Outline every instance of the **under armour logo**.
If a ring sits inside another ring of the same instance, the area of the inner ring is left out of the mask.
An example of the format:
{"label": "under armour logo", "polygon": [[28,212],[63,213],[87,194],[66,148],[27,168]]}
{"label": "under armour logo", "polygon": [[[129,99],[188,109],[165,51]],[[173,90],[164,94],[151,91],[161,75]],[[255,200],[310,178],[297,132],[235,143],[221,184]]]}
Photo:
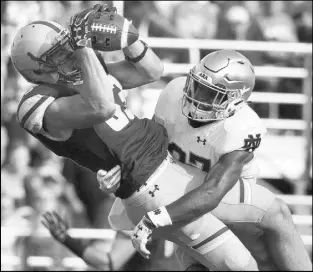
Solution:
{"label": "under armour logo", "polygon": [[200,136],[197,136],[197,141],[198,143],[202,142],[204,146],[205,144],[206,146],[206,142],[207,140],[206,139],[202,140],[201,141]]}
{"label": "under armour logo", "polygon": [[149,193],[153,198],[155,195],[155,193],[158,189],[159,191],[159,186],[158,185],[154,185],[154,187],[155,187],[153,191],[149,191]]}
{"label": "under armour logo", "polygon": [[111,39],[109,38],[105,38],[106,39],[102,42],[102,46],[103,45],[107,47],[110,47],[111,45]]}
{"label": "under armour logo", "polygon": [[160,209],[156,209],[152,212],[156,215],[157,215],[161,214],[161,210]]}
{"label": "under armour logo", "polygon": [[81,29],[81,27],[73,27],[73,31],[75,31],[75,35],[74,40],[77,41],[75,40],[80,39],[83,38],[79,35],[78,34],[78,33]]}
{"label": "under armour logo", "polygon": [[253,152],[255,149],[259,147],[261,140],[260,134],[256,134],[256,138],[253,137],[253,135],[248,135],[248,138],[246,139],[244,139],[244,144],[243,149],[245,149],[249,151],[249,152]]}

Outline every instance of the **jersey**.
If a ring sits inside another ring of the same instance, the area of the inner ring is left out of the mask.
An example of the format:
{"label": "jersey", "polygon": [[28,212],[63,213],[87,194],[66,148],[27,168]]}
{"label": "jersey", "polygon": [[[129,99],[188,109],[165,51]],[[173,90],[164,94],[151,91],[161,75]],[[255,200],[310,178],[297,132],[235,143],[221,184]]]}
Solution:
{"label": "jersey", "polygon": [[[155,120],[164,126],[168,130],[169,144],[169,150],[175,158],[183,162],[199,168],[207,172],[219,159],[222,155],[237,150],[245,150],[252,152],[259,147],[262,139],[266,133],[266,129],[258,116],[247,104],[243,103],[242,107],[232,116],[220,121],[205,125],[194,129],[188,122],[188,118],[182,114],[182,100],[186,77],[180,77],[171,81],[160,95],[155,111]],[[240,178],[256,178],[259,173],[259,168],[254,157],[251,161],[245,164]]]}
{"label": "jersey", "polygon": [[[121,185],[115,195],[121,198],[127,198],[136,190],[145,183],[167,156],[168,139],[166,129],[161,125],[153,121],[146,118],[142,119],[137,118],[126,105],[126,100],[120,85],[116,80],[113,84],[113,89],[116,106],[115,115],[105,122],[94,126],[95,130],[99,136],[110,148],[113,152],[115,156],[119,158],[121,162],[121,174],[122,172]],[[124,180],[129,181],[131,178],[132,182],[125,184]]]}
{"label": "jersey", "polygon": [[121,86],[115,78],[109,75],[109,80],[113,81],[113,90],[116,106],[116,111],[113,117],[106,121],[92,128],[71,130],[65,131],[61,138],[56,138],[50,135],[43,127],[43,120],[44,114],[48,106],[56,99],[62,95],[62,91],[55,86],[48,88],[37,86],[23,96],[18,108],[18,119],[22,127],[43,143],[47,147],[57,155],[66,157],[71,159],[82,166],[86,167],[95,172],[101,169],[109,170],[117,164],[121,164],[122,175],[121,184],[115,195],[121,198],[127,198],[143,184],[164,160],[167,155],[168,138],[165,128],[159,124],[148,119],[139,119],[127,108],[125,97],[122,92]]}
{"label": "jersey", "polygon": [[23,96],[19,104],[17,112],[17,119],[22,127],[42,143],[50,150],[57,155],[71,159],[76,163],[96,173],[100,169],[109,170],[117,164],[119,164],[119,160],[114,155],[112,151],[101,140],[93,128],[70,130],[59,138],[51,136],[43,127],[43,119],[45,111],[52,102],[59,97],[63,96],[61,91],[56,88],[48,88],[40,86],[35,86]]}

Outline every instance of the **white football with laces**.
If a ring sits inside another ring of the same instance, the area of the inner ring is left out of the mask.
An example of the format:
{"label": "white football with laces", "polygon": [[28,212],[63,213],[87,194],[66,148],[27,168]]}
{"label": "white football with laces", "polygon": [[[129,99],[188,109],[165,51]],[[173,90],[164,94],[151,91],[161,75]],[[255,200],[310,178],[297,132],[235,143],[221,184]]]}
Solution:
{"label": "white football with laces", "polygon": [[118,14],[114,14],[114,16],[110,17],[104,14],[90,22],[89,28],[92,33],[92,37],[93,49],[101,51],[113,51],[122,49],[132,44],[139,39],[139,35],[137,29],[133,26],[131,21]]}

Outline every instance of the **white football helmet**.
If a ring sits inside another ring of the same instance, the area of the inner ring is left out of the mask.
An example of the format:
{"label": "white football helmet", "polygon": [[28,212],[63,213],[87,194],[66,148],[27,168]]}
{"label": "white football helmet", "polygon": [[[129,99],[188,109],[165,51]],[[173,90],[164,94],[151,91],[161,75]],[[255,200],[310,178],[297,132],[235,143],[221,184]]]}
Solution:
{"label": "white football helmet", "polygon": [[194,67],[187,76],[182,105],[182,112],[189,119],[201,122],[205,122],[217,120],[222,120],[232,115],[243,101],[247,101],[255,85],[255,75],[253,66],[247,58],[238,52],[230,50],[221,50],[210,53],[201,60],[199,64]]}
{"label": "white football helmet", "polygon": [[34,21],[19,30],[14,39],[11,49],[11,58],[15,67],[23,76],[29,82],[37,84],[44,83],[71,82],[74,84],[78,84],[82,83],[82,75],[74,57],[74,51],[69,30],[63,27],[57,23],[52,21]]}

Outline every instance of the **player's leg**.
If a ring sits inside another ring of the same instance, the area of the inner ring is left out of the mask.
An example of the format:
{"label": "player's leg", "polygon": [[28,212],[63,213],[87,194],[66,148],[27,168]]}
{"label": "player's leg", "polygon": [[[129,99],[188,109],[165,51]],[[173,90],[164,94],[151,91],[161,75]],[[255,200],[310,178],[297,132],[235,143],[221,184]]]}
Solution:
{"label": "player's leg", "polygon": [[312,263],[307,252],[304,244],[300,235],[297,231],[293,221],[292,216],[288,207],[282,200],[276,198],[267,212],[261,220],[260,225],[264,232],[264,236],[266,240],[269,250],[275,262],[282,270],[301,271],[312,271]]}
{"label": "player's leg", "polygon": [[278,267],[275,264],[272,257],[267,244],[265,240],[263,231],[258,228],[254,223],[244,222],[241,223],[237,222],[234,226],[227,224],[228,226],[245,246],[250,252],[255,259],[258,265],[259,271],[278,271]]}
{"label": "player's leg", "polygon": [[220,221],[209,213],[195,221],[182,227],[177,230],[172,232],[164,230],[166,233],[162,236],[168,239],[179,245],[179,249],[176,252],[177,257],[183,268],[188,271],[198,270],[201,266],[197,265],[195,267],[195,260],[199,262],[210,270],[217,271],[258,271],[258,267],[256,262],[252,255],[237,237]]}
{"label": "player's leg", "polygon": [[[291,215],[287,205],[281,201],[276,199],[275,195],[266,188],[251,181],[244,180],[240,180],[228,194],[224,198],[218,207],[212,213],[227,225],[243,240],[247,241],[246,245],[256,259],[259,265],[267,263],[267,267],[276,267],[281,270],[307,270],[312,268],[312,264],[307,253],[302,240],[293,223]],[[257,241],[264,244],[262,248],[267,249],[267,254],[263,255],[258,255],[258,250],[262,245],[253,243],[248,239],[254,236],[257,230],[261,230],[264,234]],[[252,228],[248,228],[248,221]],[[249,236],[244,238],[245,233]],[[253,231],[253,225],[256,227]],[[244,234],[238,233],[236,230]]]}
{"label": "player's leg", "polygon": [[[210,213],[188,224],[184,222],[176,228],[170,226],[153,231],[155,235],[169,240],[182,246],[189,251],[191,255],[208,268],[215,270],[257,270],[256,264],[250,253],[233,233],[219,220]],[[129,198],[123,201],[129,219],[136,225],[145,213],[158,207],[169,204],[193,188],[199,180],[203,180],[204,176],[191,175],[191,172],[187,171],[178,164],[170,162],[161,174],[157,172],[148,180],[146,185],[144,186]]]}

